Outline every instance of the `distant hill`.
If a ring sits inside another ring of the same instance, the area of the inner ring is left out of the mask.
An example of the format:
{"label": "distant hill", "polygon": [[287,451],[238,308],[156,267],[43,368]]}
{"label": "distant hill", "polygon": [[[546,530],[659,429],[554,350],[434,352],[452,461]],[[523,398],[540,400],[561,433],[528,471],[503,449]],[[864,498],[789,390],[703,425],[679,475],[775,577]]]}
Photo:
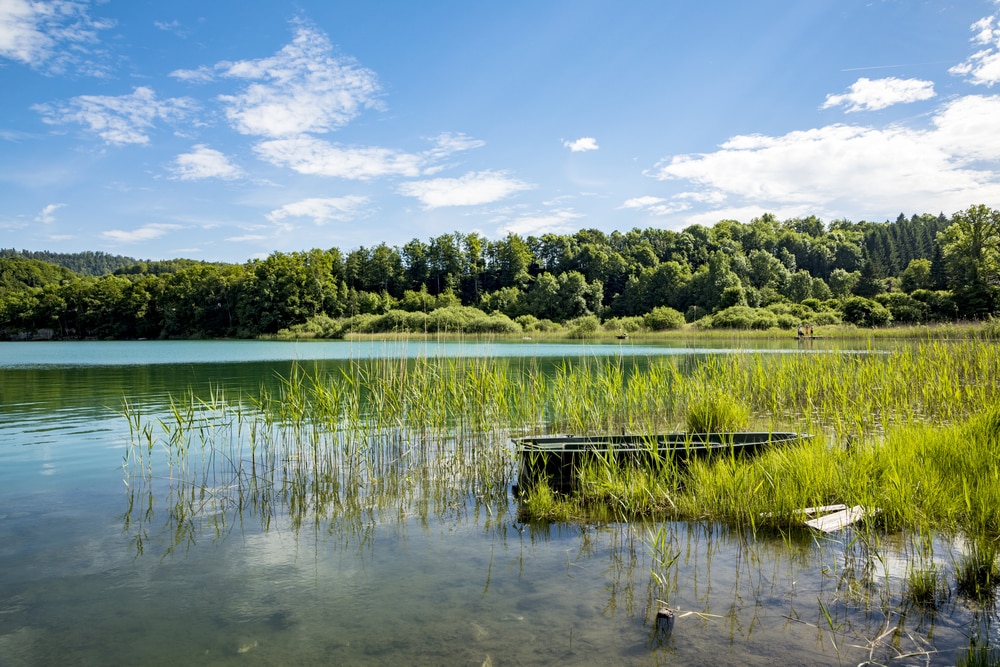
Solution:
{"label": "distant hill", "polygon": [[123,268],[136,265],[139,261],[134,258],[100,252],[87,251],[76,253],[57,253],[46,251],[32,251],[0,248],[0,259],[12,259],[16,258],[37,260],[66,268],[80,275],[99,276],[111,274]]}
{"label": "distant hill", "polygon": [[59,284],[64,281],[79,280],[79,277],[67,268],[45,261],[17,256],[12,257],[0,255],[0,297],[9,292],[17,292],[33,287],[42,287],[48,284]]}

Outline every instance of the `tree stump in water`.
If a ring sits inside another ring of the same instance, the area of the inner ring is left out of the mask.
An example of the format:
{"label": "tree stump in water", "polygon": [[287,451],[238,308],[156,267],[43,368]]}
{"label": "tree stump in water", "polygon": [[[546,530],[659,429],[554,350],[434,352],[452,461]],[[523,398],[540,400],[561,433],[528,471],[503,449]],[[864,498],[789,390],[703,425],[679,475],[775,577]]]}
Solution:
{"label": "tree stump in water", "polygon": [[668,608],[664,607],[659,609],[656,616],[656,626],[657,636],[660,641],[664,641],[670,636],[674,623],[674,613]]}

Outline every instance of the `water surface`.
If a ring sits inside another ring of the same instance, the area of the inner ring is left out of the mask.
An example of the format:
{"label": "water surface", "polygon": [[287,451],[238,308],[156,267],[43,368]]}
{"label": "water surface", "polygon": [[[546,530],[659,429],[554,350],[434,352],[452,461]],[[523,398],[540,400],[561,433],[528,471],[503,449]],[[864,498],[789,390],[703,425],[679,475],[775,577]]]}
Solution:
{"label": "water surface", "polygon": [[[500,505],[462,491],[358,514],[334,509],[299,523],[282,507],[244,507],[172,497],[169,480],[155,479],[138,493],[120,468],[131,436],[121,412],[123,398],[152,415],[167,415],[170,396],[224,389],[228,395],[252,394],[304,362],[326,369],[372,357],[465,356],[530,359],[725,353],[725,349],[662,346],[516,343],[404,343],[140,342],[0,344],[0,665],[311,664],[587,664],[853,664],[871,659],[886,664],[952,664],[974,636],[989,641],[993,631],[992,614],[955,600],[936,611],[901,608],[898,595],[906,569],[906,540],[898,535],[875,548],[847,533],[821,539],[805,531],[784,536],[752,536],[711,524],[528,526],[517,521],[516,504],[510,496]],[[657,634],[655,612],[666,604],[677,613],[671,634]],[[668,567],[652,557],[657,539],[676,558]],[[953,546],[939,543],[934,556],[948,567]],[[853,583],[875,589],[875,595],[852,597]],[[203,508],[193,521],[177,515],[191,508]],[[798,353],[794,341],[771,351]]]}

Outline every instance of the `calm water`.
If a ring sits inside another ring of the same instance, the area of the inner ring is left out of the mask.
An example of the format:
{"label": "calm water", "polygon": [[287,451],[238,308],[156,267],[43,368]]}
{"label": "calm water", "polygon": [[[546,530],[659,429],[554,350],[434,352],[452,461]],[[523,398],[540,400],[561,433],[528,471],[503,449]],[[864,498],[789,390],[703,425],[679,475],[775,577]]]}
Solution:
{"label": "calm water", "polygon": [[[206,509],[190,533],[178,536],[178,510],[161,479],[131,512],[121,464],[130,439],[127,421],[118,414],[124,397],[151,415],[165,414],[170,395],[222,387],[231,395],[256,391],[304,361],[325,368],[368,357],[432,355],[557,359],[567,356],[702,354],[711,350],[610,345],[212,342],[10,343],[0,345],[0,665],[353,664],[503,665],[508,664],[725,664],[742,665],[805,664],[953,664],[974,635],[989,640],[993,617],[954,600],[935,613],[899,607],[905,539],[889,536],[877,551],[845,534],[819,540],[806,533],[783,539],[740,535],[715,525],[524,526],[517,522],[513,502],[501,509],[460,493],[427,506],[407,506],[296,524],[284,513],[199,503]],[[658,530],[677,559],[669,569],[652,560],[650,546]],[[678,613],[670,636],[656,635],[654,615],[665,602]],[[946,567],[956,547],[941,544],[934,552]],[[867,597],[850,594],[865,585],[884,591]],[[776,351],[798,352],[793,340]]]}

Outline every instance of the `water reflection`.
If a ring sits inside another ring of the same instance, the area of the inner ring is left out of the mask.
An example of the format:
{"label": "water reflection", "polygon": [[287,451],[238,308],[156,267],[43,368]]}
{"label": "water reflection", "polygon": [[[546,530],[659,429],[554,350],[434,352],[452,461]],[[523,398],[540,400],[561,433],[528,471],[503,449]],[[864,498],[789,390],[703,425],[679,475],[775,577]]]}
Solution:
{"label": "water reflection", "polygon": [[[853,531],[821,539],[804,528],[777,535],[756,534],[712,523],[650,523],[583,525],[517,523],[514,499],[507,492],[489,493],[456,451],[496,446],[484,441],[415,442],[414,437],[401,432],[382,435],[380,464],[318,469],[295,460],[226,462],[227,478],[217,466],[188,480],[175,474],[131,476],[122,523],[135,548],[134,557],[204,562],[206,545],[240,555],[250,579],[237,584],[231,563],[218,582],[201,582],[215,595],[233,586],[226,606],[212,613],[226,643],[204,639],[208,653],[220,660],[253,654],[263,661],[288,657],[291,634],[319,641],[296,652],[305,661],[327,658],[359,665],[411,659],[416,650],[441,661],[552,663],[591,661],[636,664],[697,663],[710,653],[717,664],[743,664],[759,660],[819,664],[951,664],[964,647],[989,644],[994,609],[952,595],[937,606],[916,606],[904,596],[908,566],[921,552],[947,568],[955,559],[952,545]],[[391,633],[371,633],[371,627],[385,627],[371,606],[397,618],[434,618],[424,623],[399,621]],[[333,594],[334,604],[304,595],[303,569],[312,585]],[[655,614],[666,606],[676,618],[669,634],[658,631]],[[341,629],[336,640],[319,640],[318,619]],[[286,594],[272,592],[272,579],[287,581],[286,567],[297,571]],[[443,546],[439,534],[461,534],[470,544]],[[365,458],[362,451],[352,451],[343,462]],[[301,554],[289,563],[288,547]],[[349,440],[337,444],[351,452]]]}
{"label": "water reflection", "polygon": [[[408,431],[381,425],[356,435],[309,421],[269,421],[249,399],[263,383],[276,388],[291,364],[218,364],[2,371],[0,420],[4,441],[0,496],[0,665],[87,664],[583,664],[899,664],[950,665],[998,645],[995,602],[959,593],[955,575],[971,547],[956,539],[849,531],[822,538],[800,527],[767,534],[696,522],[524,525],[510,495],[509,444],[503,432]],[[947,591],[934,606],[916,604],[907,592],[913,565],[936,566]],[[190,389],[209,407],[189,421],[179,403],[184,449],[164,447],[175,435],[170,399]],[[124,394],[145,411],[132,434],[119,412]],[[655,613],[666,605],[676,616],[669,635],[656,633]],[[210,399],[218,385],[236,386],[224,411]],[[57,474],[37,476],[43,459]]]}

